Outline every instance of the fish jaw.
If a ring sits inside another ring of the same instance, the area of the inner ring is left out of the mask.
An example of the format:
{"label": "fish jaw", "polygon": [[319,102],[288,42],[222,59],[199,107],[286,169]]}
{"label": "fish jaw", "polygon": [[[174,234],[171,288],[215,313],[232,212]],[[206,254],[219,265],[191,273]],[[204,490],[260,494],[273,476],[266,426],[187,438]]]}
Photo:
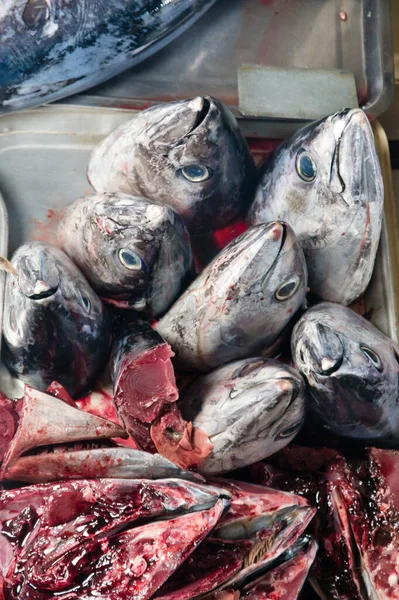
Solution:
{"label": "fish jaw", "polygon": [[237,589],[257,576],[258,571],[264,569],[293,545],[302,534],[316,512],[302,498],[272,489],[236,481],[218,478],[210,481],[212,485],[229,493],[231,497],[231,506],[207,540],[197,549],[188,562],[183,565],[158,593],[159,600],[188,600],[192,598],[202,597],[213,590],[230,589],[230,584]]}
{"label": "fish jaw", "polygon": [[315,559],[317,551],[317,545],[315,541],[311,539],[305,539],[302,547],[295,555],[262,576],[242,589],[239,598],[249,600],[268,600],[272,597],[276,600],[297,600],[307,578],[310,569]]}
{"label": "fish jaw", "polygon": [[19,481],[29,483],[45,483],[60,480],[73,480],[99,477],[116,479],[123,478],[143,478],[156,479],[168,477],[178,477],[182,479],[196,481],[204,481],[201,475],[180,468],[162,456],[127,447],[77,443],[79,444],[43,448],[42,452],[18,458],[4,468],[4,480]]}
{"label": "fish jaw", "polygon": [[29,450],[39,446],[93,439],[105,439],[115,437],[126,437],[124,430],[116,424],[79,410],[69,405],[64,401],[29,387],[25,385],[24,396],[17,404],[18,422],[15,433],[4,457],[1,470],[3,476],[8,467],[18,458]]}
{"label": "fish jaw", "polygon": [[12,443],[18,428],[19,415],[16,407],[16,403],[11,400],[4,394],[0,391],[0,421],[1,425],[0,440],[0,463],[2,463]]}

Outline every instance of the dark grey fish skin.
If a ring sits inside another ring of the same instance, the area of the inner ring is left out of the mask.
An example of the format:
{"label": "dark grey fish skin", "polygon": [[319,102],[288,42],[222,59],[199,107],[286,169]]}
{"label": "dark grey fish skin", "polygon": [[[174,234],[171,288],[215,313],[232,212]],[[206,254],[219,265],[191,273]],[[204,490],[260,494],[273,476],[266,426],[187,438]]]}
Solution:
{"label": "dark grey fish skin", "polygon": [[200,470],[206,475],[216,475],[247,466],[265,458],[279,451],[291,441],[299,431],[304,419],[305,385],[299,373],[290,367],[273,360],[262,358],[251,358],[245,360],[233,362],[197,379],[181,396],[180,405],[183,417],[206,433],[213,445],[213,451]]}
{"label": "dark grey fish skin", "polygon": [[264,354],[271,349],[293,316],[304,303],[307,286],[307,271],[303,253],[291,227],[281,221],[252,227],[225,247],[197,278],[157,324],[155,328],[171,346],[176,355],[176,366],[183,371],[208,371],[230,361],[255,355]]}
{"label": "dark grey fish skin", "polygon": [[95,379],[106,363],[110,347],[110,323],[107,313],[100,300],[79,270],[65,254],[55,246],[38,242],[32,242],[22,245],[11,259],[17,275],[8,274],[5,291],[2,355],[4,363],[14,376],[42,392],[55,380],[65,387],[73,397],[89,390]]}
{"label": "dark grey fish skin", "polygon": [[365,113],[359,109],[347,109],[303,128],[277,148],[260,172],[260,180],[254,201],[248,213],[247,220],[250,225],[280,219],[292,225],[304,251],[308,266],[310,290],[321,299],[348,305],[365,291],[372,274],[381,232],[383,208],[383,181],[372,130]]}
{"label": "dark grey fish skin", "polygon": [[399,347],[370,323],[346,307],[331,303],[321,303],[307,311],[295,326],[292,337],[292,352],[296,366],[307,381],[309,393],[308,406],[314,420],[320,426],[340,436],[357,440],[368,445],[387,446],[396,446],[399,442]]}
{"label": "dark grey fish skin", "polygon": [[127,123],[122,125],[100,143],[92,154],[88,169],[88,179],[97,192],[121,192],[141,195],[171,206],[180,214],[191,233],[199,234],[223,227],[247,208],[253,197],[255,168],[248,146],[232,113],[217,99],[210,97],[198,97],[190,99],[159,105],[140,112]]}
{"label": "dark grey fish skin", "polygon": [[216,0],[102,0],[1,0],[0,7],[0,111],[18,110],[54,101],[85,90],[101,83],[137,64],[164,47],[182,33],[207,11]]}
{"label": "dark grey fish skin", "polygon": [[165,312],[189,281],[194,273],[194,265],[189,235],[180,216],[169,207],[156,204],[145,198],[116,193],[112,194],[96,194],[79,199],[70,206],[63,215],[58,228],[59,241],[64,250],[80,269],[103,300],[124,308],[132,308],[148,317],[155,317]]}

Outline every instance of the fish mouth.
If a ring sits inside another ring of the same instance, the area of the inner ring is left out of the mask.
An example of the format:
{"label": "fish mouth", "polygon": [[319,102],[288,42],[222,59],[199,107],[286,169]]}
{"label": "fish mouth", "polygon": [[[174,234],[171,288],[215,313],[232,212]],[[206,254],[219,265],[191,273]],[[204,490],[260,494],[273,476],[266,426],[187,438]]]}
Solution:
{"label": "fish mouth", "polygon": [[[268,571],[276,565],[276,560],[283,556],[287,550],[293,546],[301,537],[317,511],[309,506],[301,506],[296,505],[278,510],[271,514],[265,514],[254,518],[254,527],[250,527],[252,536],[244,538],[257,541],[249,551],[243,562],[243,568],[223,585],[222,589],[229,587],[236,589],[248,584],[255,579]],[[223,532],[224,539],[228,539],[227,525]],[[215,530],[213,537],[219,537],[220,527]],[[235,527],[235,532],[238,533],[238,522]],[[240,525],[244,526],[243,518]],[[236,540],[241,539],[236,536]],[[251,518],[246,520],[250,522]]]}
{"label": "fish mouth", "polygon": [[190,106],[197,111],[194,122],[189,130],[186,134],[186,137],[194,132],[203,124],[209,113],[211,108],[211,103],[209,97],[198,97],[191,101],[190,102]]}
{"label": "fish mouth", "polygon": [[54,287],[49,287],[45,284],[42,282],[38,282],[38,283],[42,284],[42,289],[40,289],[37,283],[34,290],[38,290],[35,294],[35,292],[26,296],[28,298],[31,300],[37,301],[49,298],[55,295],[58,289],[58,285]]}
{"label": "fish mouth", "polygon": [[305,374],[313,372],[326,377],[330,376],[338,371],[342,366],[344,358],[344,349],[340,337],[336,334],[334,330],[322,323],[317,323],[305,322],[298,330],[296,335],[300,340],[294,352],[296,356],[297,360]]}
{"label": "fish mouth", "polygon": [[367,200],[376,194],[382,192],[379,188],[380,175],[378,161],[375,150],[374,138],[370,124],[364,112],[360,109],[347,109],[336,114],[334,118],[337,122],[344,120],[343,128],[336,133],[337,137],[330,170],[330,187],[334,192],[342,194],[346,192],[355,198],[361,196]]}

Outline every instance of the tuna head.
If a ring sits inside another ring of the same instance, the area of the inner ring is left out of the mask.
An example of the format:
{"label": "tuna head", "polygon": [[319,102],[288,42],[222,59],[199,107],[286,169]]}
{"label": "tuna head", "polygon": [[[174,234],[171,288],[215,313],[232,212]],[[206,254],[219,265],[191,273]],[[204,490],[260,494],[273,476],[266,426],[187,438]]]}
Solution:
{"label": "tuna head", "polygon": [[54,246],[37,242],[23,244],[11,259],[16,275],[9,274],[6,283],[3,333],[4,337],[2,350],[4,361],[11,373],[30,385],[42,391],[53,381],[57,379],[73,396],[87,389],[106,361],[109,348],[110,328],[107,315],[100,300],[78,269],[64,253]]}
{"label": "tuna head", "polygon": [[284,142],[272,155],[261,171],[261,178],[254,202],[248,214],[248,220],[251,225],[276,219],[284,220],[292,225],[304,250],[309,270],[309,284],[311,291],[326,300],[349,304],[364,292],[371,278],[381,230],[383,203],[383,182],[371,128],[366,116],[360,109],[342,111],[306,127]]}
{"label": "tuna head", "polygon": [[303,253],[290,226],[281,222],[274,222],[253,227],[230,243],[197,278],[160,321],[156,327],[160,334],[168,341],[176,355],[177,364],[183,370],[207,371],[229,361],[262,353],[271,347],[304,301],[307,283],[307,271]]}
{"label": "tuna head", "polygon": [[71,205],[64,214],[58,229],[61,244],[68,255],[77,264],[94,288],[103,299],[120,307],[131,307],[150,316],[155,316],[164,312],[176,298],[193,267],[193,260],[188,233],[179,215],[169,207],[156,204],[144,198],[122,194],[95,194],[78,200]]}
{"label": "tuna head", "polygon": [[198,379],[183,395],[181,401],[183,417],[208,435],[213,445],[213,451],[202,467],[204,474],[218,474],[246,466],[273,454],[289,443],[298,432],[302,424],[304,415],[304,385],[301,377],[294,369],[271,360],[260,358],[254,358],[232,363]]}
{"label": "tuna head", "polygon": [[295,327],[292,339],[292,350],[296,366],[305,377],[309,387],[309,407],[314,417],[321,425],[339,435],[378,445],[396,445],[399,440],[399,348],[388,338],[367,321],[347,308],[330,303],[322,303],[307,311]]}
{"label": "tuna head", "polygon": [[122,125],[102,142],[94,151],[89,164],[88,175],[90,181],[97,192],[123,192],[143,195],[171,206],[180,214],[191,231],[204,232],[223,226],[239,214],[251,199],[254,164],[245,141],[232,114],[220,101],[210,97],[198,97],[192,99],[160,105],[143,111],[126,124]]}

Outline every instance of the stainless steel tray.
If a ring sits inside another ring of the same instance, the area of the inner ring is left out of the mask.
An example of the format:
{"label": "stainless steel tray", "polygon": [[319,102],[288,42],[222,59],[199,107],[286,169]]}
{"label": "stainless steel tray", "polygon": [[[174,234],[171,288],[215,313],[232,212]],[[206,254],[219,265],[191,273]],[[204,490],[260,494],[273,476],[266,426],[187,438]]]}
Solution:
{"label": "stainless steel tray", "polygon": [[152,103],[206,94],[217,96],[238,112],[237,68],[243,64],[256,64],[287,68],[336,69],[353,72],[355,76],[359,102],[372,117],[378,117],[388,106],[393,97],[394,79],[390,0],[219,0],[197,24],[167,48],[142,64],[81,96],[73,97],[70,102],[106,105],[117,107],[142,108]]}
{"label": "stainless steel tray", "polygon": [[[86,169],[90,152],[102,138],[132,116],[132,111],[110,109],[51,105],[19,113],[10,114],[0,118],[0,190],[7,206],[9,219],[9,249],[10,255],[24,241],[40,237],[51,237],[53,220],[57,212],[80,196],[89,193],[91,188],[86,179]],[[376,142],[383,170],[386,194],[385,203],[385,220],[373,278],[365,297],[356,306],[362,313],[367,312],[373,322],[383,331],[397,341],[399,311],[398,307],[399,259],[395,209],[392,187],[388,144],[382,127],[376,122],[374,126]],[[7,216],[0,201],[0,254],[4,255],[7,250]],[[14,384],[4,370],[0,368],[0,388],[7,393],[14,393]],[[0,277],[0,314],[2,313],[4,278]],[[262,148],[267,151],[271,147],[267,143],[258,146],[257,153],[262,153]]]}

